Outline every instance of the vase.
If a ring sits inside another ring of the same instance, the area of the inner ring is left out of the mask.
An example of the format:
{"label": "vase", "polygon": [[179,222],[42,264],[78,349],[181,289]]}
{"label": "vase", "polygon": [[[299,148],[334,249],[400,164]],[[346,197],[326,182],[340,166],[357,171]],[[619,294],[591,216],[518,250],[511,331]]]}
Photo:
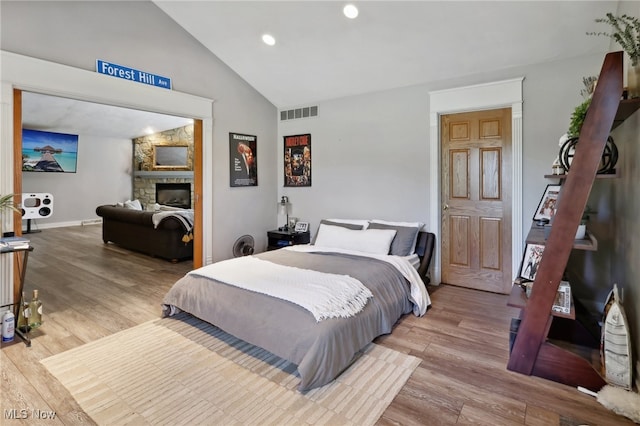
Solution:
{"label": "vase", "polygon": [[627,82],[627,89],[628,93],[627,98],[629,99],[636,98],[640,97],[640,62],[634,65],[631,62],[628,67]]}

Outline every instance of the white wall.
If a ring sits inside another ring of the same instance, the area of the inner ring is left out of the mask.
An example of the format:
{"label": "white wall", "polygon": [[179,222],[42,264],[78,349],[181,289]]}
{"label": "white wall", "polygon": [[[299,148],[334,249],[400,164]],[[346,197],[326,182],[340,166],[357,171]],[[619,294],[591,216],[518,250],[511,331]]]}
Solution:
{"label": "white wall", "polygon": [[[98,219],[95,210],[98,205],[121,202],[130,198],[132,191],[131,167],[132,163],[132,143],[130,139],[116,139],[90,135],[78,134],[78,153],[76,173],[23,172],[22,176],[23,192],[37,192],[52,193],[54,201],[54,207],[52,217],[32,220],[32,228],[38,227],[43,228],[58,226],[78,225],[84,220]],[[63,131],[55,129],[47,131]],[[26,219],[22,226],[26,227]],[[63,130],[68,133],[68,129]]]}
{"label": "white wall", "polygon": [[[287,195],[292,203],[292,215],[310,223],[312,234],[316,231],[320,219],[331,217],[369,219],[377,218],[381,219],[425,222],[428,216],[428,99],[426,89],[407,88],[320,103],[318,117],[279,122],[278,180],[281,187],[280,195]],[[283,136],[301,133],[311,133],[312,187],[283,188]]]}
{"label": "white wall", "polygon": [[[212,187],[212,198],[203,200],[211,212],[212,228],[211,235],[203,235],[205,240],[213,241],[213,261],[231,257],[231,247],[236,238],[247,233],[254,235],[258,249],[266,248],[266,231],[276,226],[276,176],[274,172],[276,159],[276,110],[274,106],[201,45],[151,2],[24,2],[2,1],[1,6],[0,49],[63,64],[93,72],[96,59],[102,59],[172,78],[174,90],[215,100],[212,145],[205,147],[213,164],[213,170],[206,170],[211,179],[203,184]],[[258,137],[258,172],[259,186],[250,188],[229,188],[229,161],[228,132],[252,134]],[[3,144],[12,142],[3,140]]]}
{"label": "white wall", "polygon": [[[311,223],[311,230],[315,232],[320,219],[329,217],[380,218],[392,220],[430,222],[429,207],[430,192],[440,190],[429,183],[429,91],[472,85],[524,76],[523,91],[523,237],[527,235],[535,208],[547,184],[556,183],[542,176],[551,172],[551,165],[559,150],[558,139],[567,130],[571,113],[581,101],[582,76],[598,74],[603,60],[603,53],[530,66],[503,70],[494,73],[339,99],[320,103],[318,116],[314,118],[280,121],[278,127],[278,169],[279,195],[288,195],[293,205],[293,215]],[[283,188],[283,135],[312,133],[312,188]]]}

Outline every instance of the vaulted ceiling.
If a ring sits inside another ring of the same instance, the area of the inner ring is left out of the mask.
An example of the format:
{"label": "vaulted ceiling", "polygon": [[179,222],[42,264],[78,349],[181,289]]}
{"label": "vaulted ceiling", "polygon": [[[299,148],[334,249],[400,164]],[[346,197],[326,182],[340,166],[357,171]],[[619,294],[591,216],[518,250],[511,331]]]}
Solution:
{"label": "vaulted ceiling", "polygon": [[[310,105],[325,100],[448,79],[609,50],[610,41],[605,37],[588,37],[585,32],[608,29],[593,21],[609,12],[617,13],[618,1],[358,1],[359,16],[355,19],[347,19],[341,11],[348,1],[174,1],[152,0],[157,6],[264,96],[280,109]],[[63,131],[66,126],[77,132],[100,134],[104,136],[132,138],[146,134],[148,126],[159,131],[186,125],[186,119],[36,94],[24,93],[24,127]],[[267,32],[277,39],[275,46],[268,46],[260,39]]]}
{"label": "vaulted ceiling", "polygon": [[[608,12],[617,13],[618,1],[356,1],[360,15],[355,19],[347,19],[341,10],[349,1],[174,1],[154,0],[155,4],[279,108],[302,106],[324,100],[459,77],[517,66],[544,62],[608,50],[609,40],[605,37],[588,37],[585,32],[609,29],[593,21]],[[275,46],[268,46],[260,39],[266,32],[276,39]]]}

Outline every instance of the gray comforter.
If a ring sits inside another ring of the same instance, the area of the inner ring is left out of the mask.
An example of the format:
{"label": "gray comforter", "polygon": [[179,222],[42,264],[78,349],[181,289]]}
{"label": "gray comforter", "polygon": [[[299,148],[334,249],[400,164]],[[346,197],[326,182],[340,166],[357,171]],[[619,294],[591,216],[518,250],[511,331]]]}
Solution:
{"label": "gray comforter", "polygon": [[359,351],[379,335],[390,333],[395,322],[403,315],[412,311],[409,283],[396,268],[386,262],[370,258],[336,253],[306,253],[287,250],[278,250],[259,254],[259,258],[283,265],[304,268],[329,273],[350,275],[361,282],[370,289],[374,296],[360,313],[350,318],[334,318],[317,322],[311,313],[296,304],[269,296],[245,290],[196,275],[187,275],[176,282],[163,299],[163,316],[171,315],[178,311],[174,307],[198,317],[247,342],[265,349],[280,357],[297,364],[301,380],[299,390],[304,391],[329,383],[354,361]]}

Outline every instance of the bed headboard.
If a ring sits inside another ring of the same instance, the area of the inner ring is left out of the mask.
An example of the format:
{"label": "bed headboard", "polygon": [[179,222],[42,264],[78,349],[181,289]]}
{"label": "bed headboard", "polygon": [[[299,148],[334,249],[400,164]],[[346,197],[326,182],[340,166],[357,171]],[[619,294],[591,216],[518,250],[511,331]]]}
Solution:
{"label": "bed headboard", "polygon": [[421,260],[418,272],[424,281],[425,285],[430,283],[430,266],[433,255],[433,251],[435,246],[435,234],[430,232],[422,231],[418,235],[418,239],[416,245],[416,252]]}

